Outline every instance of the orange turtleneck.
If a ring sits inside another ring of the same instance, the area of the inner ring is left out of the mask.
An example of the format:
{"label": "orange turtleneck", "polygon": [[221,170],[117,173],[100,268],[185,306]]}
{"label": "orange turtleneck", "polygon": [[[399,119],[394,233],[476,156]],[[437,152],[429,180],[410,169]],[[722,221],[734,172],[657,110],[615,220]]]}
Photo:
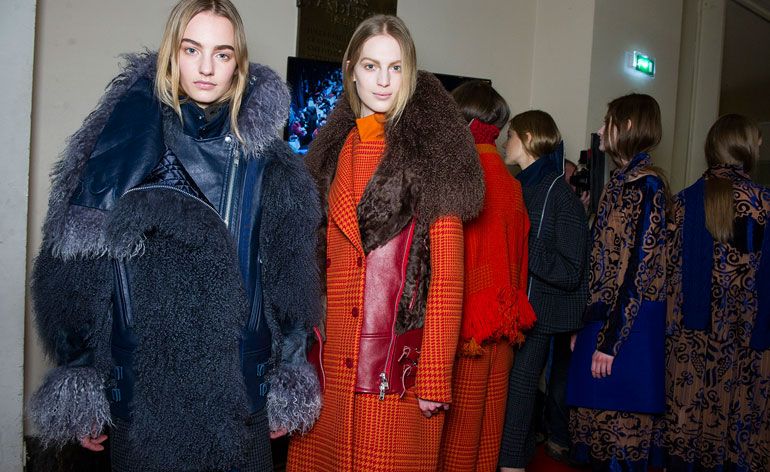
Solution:
{"label": "orange turtleneck", "polygon": [[353,137],[352,157],[353,173],[353,193],[356,203],[360,200],[365,188],[378,166],[385,149],[385,127],[386,119],[384,114],[377,113],[356,120],[358,135]]}

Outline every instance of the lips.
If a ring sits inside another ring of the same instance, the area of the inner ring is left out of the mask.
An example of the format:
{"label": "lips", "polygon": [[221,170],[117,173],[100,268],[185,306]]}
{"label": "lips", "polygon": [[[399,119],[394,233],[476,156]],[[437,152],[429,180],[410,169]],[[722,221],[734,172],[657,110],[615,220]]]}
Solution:
{"label": "lips", "polygon": [[201,90],[211,90],[216,87],[216,84],[210,82],[204,81],[195,81],[194,83],[195,87]]}
{"label": "lips", "polygon": [[374,96],[377,98],[381,100],[385,100],[389,99],[392,95],[391,93],[374,93]]}

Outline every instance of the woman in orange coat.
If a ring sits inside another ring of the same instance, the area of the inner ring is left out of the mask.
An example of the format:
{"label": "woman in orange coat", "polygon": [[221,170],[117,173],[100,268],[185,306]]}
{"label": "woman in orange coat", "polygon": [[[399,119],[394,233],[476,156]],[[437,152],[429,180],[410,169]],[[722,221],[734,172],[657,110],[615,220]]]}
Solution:
{"label": "woman in orange coat", "polygon": [[325,265],[327,306],[324,332],[316,353],[325,390],[320,418],[308,435],[292,438],[288,463],[289,471],[436,471],[445,412],[452,402],[451,377],[460,324],[463,290],[463,245],[462,222],[476,216],[483,204],[483,177],[468,128],[448,94],[432,75],[417,71],[414,45],[405,25],[398,17],[378,15],[365,20],[354,33],[343,60],[344,95],[311,146],[307,159],[328,213],[324,233],[320,238]]}
{"label": "woman in orange coat", "polygon": [[485,186],[484,207],[480,215],[464,227],[465,265],[465,283],[462,325],[453,381],[454,403],[447,417],[442,446],[442,470],[470,472],[496,471],[507,398],[509,372],[513,363],[513,345],[523,341],[523,331],[534,325],[535,315],[526,296],[529,221],[520,183],[510,175],[495,145],[495,141],[510,114],[507,104],[488,82],[470,81],[453,90],[452,95],[470,126],[484,174]]}

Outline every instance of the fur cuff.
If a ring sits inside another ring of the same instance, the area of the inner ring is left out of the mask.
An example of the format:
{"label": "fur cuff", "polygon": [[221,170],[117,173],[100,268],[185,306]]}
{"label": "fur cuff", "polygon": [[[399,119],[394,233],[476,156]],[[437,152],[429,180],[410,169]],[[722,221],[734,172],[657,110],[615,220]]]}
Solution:
{"label": "fur cuff", "polygon": [[43,383],[30,400],[29,409],[30,418],[40,431],[40,438],[45,446],[61,447],[70,442],[101,431],[105,425],[111,424],[109,405],[103,390],[103,381],[94,367],[57,367],[48,374]]}
{"label": "fur cuff", "polygon": [[270,387],[267,400],[267,411],[270,428],[273,432],[285,428],[289,433],[307,433],[320,415],[321,399],[320,385],[315,371],[311,365],[303,361],[303,364],[285,364],[277,366],[270,375],[269,379]]}

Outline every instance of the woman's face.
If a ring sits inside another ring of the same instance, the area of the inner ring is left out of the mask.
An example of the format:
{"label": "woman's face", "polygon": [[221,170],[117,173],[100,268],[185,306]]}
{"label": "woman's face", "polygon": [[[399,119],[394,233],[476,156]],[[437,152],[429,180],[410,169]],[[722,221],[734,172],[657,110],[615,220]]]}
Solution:
{"label": "woman's face", "polygon": [[504,148],[505,154],[504,162],[509,165],[521,165],[526,154],[523,144],[518,134],[514,130],[509,128]]}
{"label": "woman's face", "polygon": [[376,113],[386,113],[391,110],[402,82],[402,71],[401,67],[402,53],[399,43],[391,36],[384,34],[373,36],[364,42],[359,59],[353,69],[353,77],[356,87],[356,91],[362,105],[361,116],[366,116]]}
{"label": "woman's face", "polygon": [[186,95],[200,106],[204,108],[218,100],[230,90],[237,65],[235,57],[233,24],[227,19],[209,12],[201,12],[192,18],[185,29],[178,54],[178,62],[180,73],[180,84]]}
{"label": "woman's face", "polygon": [[607,125],[603,123],[601,127],[597,130],[597,133],[600,139],[599,146],[599,150],[605,153],[606,149],[605,139],[605,134],[607,127]]}

